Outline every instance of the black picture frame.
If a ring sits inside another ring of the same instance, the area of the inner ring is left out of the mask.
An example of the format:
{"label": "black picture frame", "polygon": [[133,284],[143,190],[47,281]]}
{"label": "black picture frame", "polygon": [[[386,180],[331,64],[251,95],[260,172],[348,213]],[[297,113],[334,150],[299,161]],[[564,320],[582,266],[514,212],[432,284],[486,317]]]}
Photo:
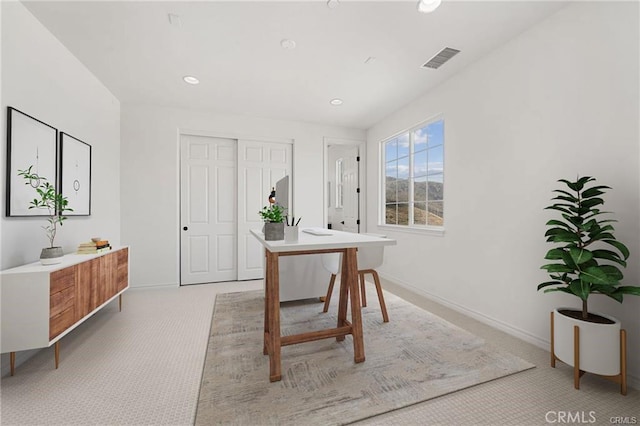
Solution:
{"label": "black picture frame", "polygon": [[33,165],[32,171],[45,178],[53,185],[57,186],[57,171],[58,130],[48,124],[12,107],[7,108],[7,156],[6,179],[6,216],[48,216],[49,212],[44,209],[33,208],[29,209],[30,201],[37,197],[35,189],[37,182],[29,183],[18,175],[19,170],[24,170]]}
{"label": "black picture frame", "polygon": [[63,213],[66,216],[89,216],[91,213],[91,157],[92,147],[85,142],[64,132],[60,132],[60,177],[59,186],[62,196],[67,198],[68,202],[68,208],[74,210]]}

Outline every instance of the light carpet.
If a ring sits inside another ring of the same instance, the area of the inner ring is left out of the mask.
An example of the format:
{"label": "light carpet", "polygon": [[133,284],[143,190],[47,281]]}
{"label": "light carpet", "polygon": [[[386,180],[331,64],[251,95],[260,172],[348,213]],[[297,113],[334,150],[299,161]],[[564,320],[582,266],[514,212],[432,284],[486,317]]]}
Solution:
{"label": "light carpet", "polygon": [[[269,382],[268,356],[262,355],[264,300],[261,291],[217,295],[196,415],[196,424],[285,424],[306,425],[347,424],[411,405],[528,369],[535,366],[499,348],[490,346],[482,339],[389,293],[384,293],[391,322],[383,323],[377,299],[369,297],[369,306],[363,309],[363,323],[366,361],[358,364],[353,363],[353,345],[350,335],[342,342],[330,339],[282,347],[282,380],[274,383]],[[322,304],[316,300],[282,304],[281,309],[282,336],[326,328],[335,327],[337,307],[335,293],[329,313],[322,313]]]}

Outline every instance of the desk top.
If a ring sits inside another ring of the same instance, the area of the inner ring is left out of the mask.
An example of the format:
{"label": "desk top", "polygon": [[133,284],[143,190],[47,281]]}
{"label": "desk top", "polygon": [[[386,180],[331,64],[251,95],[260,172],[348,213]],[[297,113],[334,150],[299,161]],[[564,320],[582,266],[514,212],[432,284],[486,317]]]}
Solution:
{"label": "desk top", "polygon": [[376,236],[324,229],[328,235],[313,235],[302,231],[305,228],[299,228],[298,242],[285,242],[284,240],[270,241],[265,241],[263,233],[259,230],[252,230],[250,231],[266,249],[272,252],[288,252],[314,250],[337,249],[369,246],[392,245],[396,245],[396,240]]}

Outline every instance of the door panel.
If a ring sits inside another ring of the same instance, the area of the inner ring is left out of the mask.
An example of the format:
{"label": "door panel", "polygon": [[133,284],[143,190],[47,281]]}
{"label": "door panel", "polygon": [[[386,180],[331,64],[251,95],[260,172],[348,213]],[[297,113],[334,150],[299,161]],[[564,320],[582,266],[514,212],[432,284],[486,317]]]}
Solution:
{"label": "door panel", "polygon": [[205,273],[209,271],[209,240],[208,236],[196,235],[188,236],[189,251],[190,257],[188,270],[192,273]]}
{"label": "door panel", "polygon": [[222,235],[217,237],[217,251],[216,249],[218,264],[218,269],[222,271],[234,271],[236,266],[235,259],[235,253],[228,250],[227,248],[235,246],[236,235]]}
{"label": "door panel", "polygon": [[256,141],[238,140],[238,185],[239,189],[238,204],[238,211],[242,213],[238,218],[238,253],[238,280],[263,278],[263,261],[264,253],[262,247],[250,233],[250,229],[261,229],[263,224],[257,212],[268,204],[268,196],[277,181],[287,174],[291,175],[292,165],[292,144],[271,143]]}
{"label": "door panel", "polygon": [[185,135],[181,135],[181,285],[236,280],[237,226],[237,190],[236,141],[229,139]]}

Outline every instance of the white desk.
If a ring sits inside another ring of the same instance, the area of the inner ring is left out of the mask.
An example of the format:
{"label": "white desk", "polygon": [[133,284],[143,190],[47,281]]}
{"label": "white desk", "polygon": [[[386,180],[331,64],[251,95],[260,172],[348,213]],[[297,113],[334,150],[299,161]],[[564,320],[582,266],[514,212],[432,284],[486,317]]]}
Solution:
{"label": "white desk", "polygon": [[[281,380],[281,346],[334,337],[341,342],[347,334],[353,335],[354,353],[354,362],[359,363],[365,360],[364,346],[362,330],[361,309],[358,281],[357,254],[357,247],[383,245],[396,245],[396,240],[332,230],[331,235],[319,236],[304,233],[299,231],[299,240],[294,243],[286,243],[282,240],[278,241],[265,241],[262,232],[255,230],[250,231],[265,248],[266,261],[265,282],[265,313],[263,354],[269,355],[270,367],[270,381],[277,381]],[[343,253],[337,327],[328,329],[281,337],[280,326],[279,285],[279,256],[331,253],[335,252]],[[346,319],[348,298],[351,304],[351,322]]]}

